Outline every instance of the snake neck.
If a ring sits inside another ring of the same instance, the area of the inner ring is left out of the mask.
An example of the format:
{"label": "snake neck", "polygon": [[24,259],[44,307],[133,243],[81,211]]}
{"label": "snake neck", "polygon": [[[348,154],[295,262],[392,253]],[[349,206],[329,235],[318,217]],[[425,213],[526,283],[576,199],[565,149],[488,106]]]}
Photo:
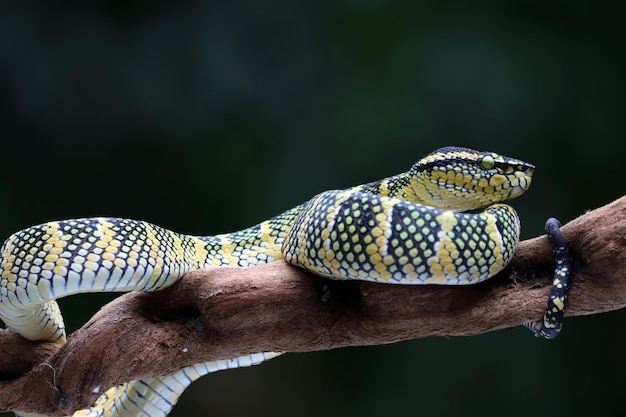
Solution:
{"label": "snake neck", "polygon": [[477,208],[471,204],[469,207],[467,202],[455,196],[449,199],[450,190],[433,183],[428,176],[419,173],[406,172],[352,188],[352,190],[368,193],[385,197],[397,198],[397,199],[431,207],[456,211],[464,211],[470,209]]}
{"label": "snake neck", "polygon": [[412,179],[408,172],[392,176],[376,181],[354,187],[353,190],[386,197],[390,197],[408,201],[419,204],[426,204],[426,202],[417,195],[412,184]]}

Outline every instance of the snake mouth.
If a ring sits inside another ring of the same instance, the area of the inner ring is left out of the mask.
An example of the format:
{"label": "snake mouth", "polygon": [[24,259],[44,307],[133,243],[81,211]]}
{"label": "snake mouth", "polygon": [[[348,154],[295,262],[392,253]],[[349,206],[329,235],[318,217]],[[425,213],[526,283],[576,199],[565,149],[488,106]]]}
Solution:
{"label": "snake mouth", "polygon": [[525,175],[519,179],[519,186],[523,191],[527,191],[531,184],[532,180],[532,176],[534,172],[534,168],[529,168],[525,173]]}
{"label": "snake mouth", "polygon": [[517,197],[529,189],[532,181],[532,175],[534,171],[533,169],[530,169],[518,176],[516,183],[514,183],[509,196],[510,199]]}
{"label": "snake mouth", "polygon": [[532,177],[528,176],[523,177],[519,178],[518,185],[519,188],[523,191],[527,191],[532,181]]}

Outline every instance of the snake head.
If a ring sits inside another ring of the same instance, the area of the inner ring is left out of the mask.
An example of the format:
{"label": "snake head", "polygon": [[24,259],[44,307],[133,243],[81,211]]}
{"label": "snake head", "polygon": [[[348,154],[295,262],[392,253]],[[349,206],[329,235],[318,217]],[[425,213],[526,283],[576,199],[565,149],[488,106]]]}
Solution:
{"label": "snake head", "polygon": [[520,195],[529,188],[535,167],[529,163],[502,155],[490,152],[483,152],[461,147],[445,147],[431,153],[416,163],[409,172],[409,180],[417,199],[419,203],[433,206],[438,208],[462,211],[486,207],[490,205],[512,199]]}

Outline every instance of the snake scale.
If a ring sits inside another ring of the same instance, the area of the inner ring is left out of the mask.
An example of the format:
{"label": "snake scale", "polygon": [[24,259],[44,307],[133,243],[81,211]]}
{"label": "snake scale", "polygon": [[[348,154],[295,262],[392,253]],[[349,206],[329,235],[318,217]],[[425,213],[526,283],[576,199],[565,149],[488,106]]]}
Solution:
{"label": "snake scale", "polygon": [[[143,221],[114,218],[91,218],[50,222],[22,230],[9,237],[2,247],[0,269],[0,317],[8,328],[31,340],[65,342],[63,319],[55,299],[76,293],[114,291],[154,291],[170,286],[188,271],[209,266],[251,266],[281,259],[331,279],[352,279],[403,284],[465,285],[480,282],[500,272],[512,258],[520,233],[520,222],[513,208],[501,202],[517,197],[529,188],[534,168],[531,164],[491,152],[481,152],[461,147],[445,147],[428,154],[404,173],[348,189],[323,192],[307,202],[248,229],[228,234],[200,237],[179,234]],[[109,389],[88,409],[77,411],[73,416],[166,416],[186,387],[198,377],[213,371],[257,364],[280,354],[266,352],[233,359],[194,365],[167,376],[133,381]],[[16,410],[17,415],[29,416],[34,414]]]}

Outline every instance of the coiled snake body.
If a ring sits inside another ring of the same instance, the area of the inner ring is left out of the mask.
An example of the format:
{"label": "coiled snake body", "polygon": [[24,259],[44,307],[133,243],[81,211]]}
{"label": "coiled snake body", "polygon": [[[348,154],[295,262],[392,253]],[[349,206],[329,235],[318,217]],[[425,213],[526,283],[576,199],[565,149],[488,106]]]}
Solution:
{"label": "coiled snake body", "polygon": [[[281,259],[329,278],[368,280],[388,283],[460,285],[476,283],[494,275],[505,267],[512,257],[520,232],[520,223],[512,207],[500,203],[518,196],[529,187],[534,167],[528,163],[496,154],[455,147],[446,147],[427,155],[405,173],[349,189],[324,192],[303,204],[255,226],[235,233],[204,237],[184,235],[141,221],[111,218],[92,218],[51,222],[19,231],[8,238],[2,248],[0,288],[0,316],[7,327],[32,340],[65,341],[64,322],[54,299],[75,293],[110,291],[155,291],[171,285],[188,271],[208,266],[232,265],[249,266]],[[163,377],[132,381],[106,391],[91,408],[76,412],[74,416],[166,416],[188,384],[200,376],[212,371],[256,364],[279,354],[270,352],[195,365]],[[462,212],[487,207],[478,213]]]}

